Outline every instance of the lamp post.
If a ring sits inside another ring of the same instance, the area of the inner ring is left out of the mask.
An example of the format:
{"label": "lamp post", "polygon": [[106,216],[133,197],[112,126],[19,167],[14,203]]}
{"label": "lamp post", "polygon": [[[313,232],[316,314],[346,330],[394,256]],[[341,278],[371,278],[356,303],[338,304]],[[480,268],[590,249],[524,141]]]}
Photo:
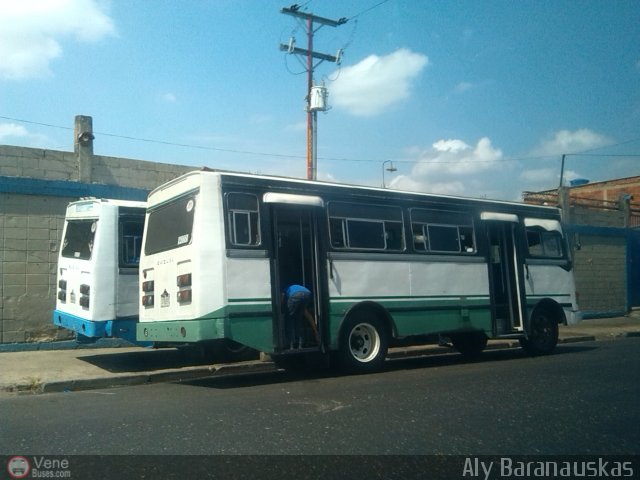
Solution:
{"label": "lamp post", "polygon": [[[385,170],[390,172],[394,172],[398,170],[397,169],[393,164],[392,160],[387,160],[382,163],[382,188],[386,188],[385,179]],[[389,166],[385,168],[385,165],[389,162]]]}

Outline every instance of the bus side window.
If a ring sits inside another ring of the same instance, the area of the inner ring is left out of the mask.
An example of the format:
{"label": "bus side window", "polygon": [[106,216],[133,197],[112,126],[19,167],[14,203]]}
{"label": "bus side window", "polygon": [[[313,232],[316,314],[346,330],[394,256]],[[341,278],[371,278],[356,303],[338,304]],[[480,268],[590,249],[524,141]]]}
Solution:
{"label": "bus side window", "polygon": [[415,250],[424,252],[428,250],[427,239],[428,238],[424,230],[425,225],[421,224],[413,223],[412,226],[414,245]]}
{"label": "bus side window", "polygon": [[119,241],[120,255],[120,267],[135,267],[139,266],[141,251],[143,230],[144,226],[144,218],[139,219],[127,219],[121,220],[120,227],[120,237]]}
{"label": "bus side window", "polygon": [[415,250],[419,252],[432,253],[449,253],[476,254],[476,249],[473,222],[471,217],[468,213],[437,210],[430,210],[414,208],[410,211]]}
{"label": "bus side window", "polygon": [[530,255],[536,257],[557,258],[562,257],[562,248],[561,235],[557,232],[552,232],[539,229],[527,229],[526,232],[527,237],[528,249]]}
{"label": "bus side window", "polygon": [[260,236],[259,219],[258,200],[256,196],[252,194],[238,193],[229,193],[227,196],[228,220],[229,242],[235,246],[257,246],[261,244]]}
{"label": "bus side window", "polygon": [[331,244],[333,248],[360,250],[391,251],[402,252],[405,248],[403,217],[402,211],[400,207],[341,202],[330,202],[328,208],[329,224]]}
{"label": "bus side window", "polygon": [[346,244],[344,222],[345,224],[345,220],[340,218],[329,218],[330,228],[330,233],[331,243],[332,247],[337,248],[344,248]]}

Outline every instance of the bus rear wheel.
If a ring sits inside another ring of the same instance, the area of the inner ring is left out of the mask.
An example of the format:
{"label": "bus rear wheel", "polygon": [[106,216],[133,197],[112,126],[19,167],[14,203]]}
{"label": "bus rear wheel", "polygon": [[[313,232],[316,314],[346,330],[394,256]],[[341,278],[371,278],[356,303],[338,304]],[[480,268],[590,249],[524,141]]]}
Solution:
{"label": "bus rear wheel", "polygon": [[466,332],[464,333],[459,333],[448,335],[455,349],[465,357],[468,358],[477,358],[485,348],[487,344],[488,338],[484,332]]}
{"label": "bus rear wheel", "polygon": [[520,339],[520,343],[524,350],[530,355],[535,356],[550,354],[555,348],[557,344],[559,329],[557,320],[547,309],[539,309],[534,312],[530,322],[530,326],[527,338]]}
{"label": "bus rear wheel", "polygon": [[366,373],[378,370],[382,367],[386,357],[388,346],[388,340],[386,330],[382,322],[377,317],[365,318],[361,314],[347,319],[341,331],[339,355],[341,368],[351,373]]}

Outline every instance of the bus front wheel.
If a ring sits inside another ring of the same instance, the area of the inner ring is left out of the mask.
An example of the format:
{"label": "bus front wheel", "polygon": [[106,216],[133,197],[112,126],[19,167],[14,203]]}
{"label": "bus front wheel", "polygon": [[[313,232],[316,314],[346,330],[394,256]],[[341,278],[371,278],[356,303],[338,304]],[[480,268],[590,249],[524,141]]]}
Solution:
{"label": "bus front wheel", "polygon": [[520,344],[527,353],[534,356],[550,354],[555,348],[557,344],[559,329],[557,320],[547,309],[539,309],[534,312],[530,322],[530,326],[527,338],[520,339]]}
{"label": "bus front wheel", "polygon": [[361,315],[356,315],[346,320],[341,331],[339,354],[341,367],[351,373],[365,373],[380,370],[385,360],[388,347],[388,340],[386,330],[383,323],[377,317],[365,318]]}

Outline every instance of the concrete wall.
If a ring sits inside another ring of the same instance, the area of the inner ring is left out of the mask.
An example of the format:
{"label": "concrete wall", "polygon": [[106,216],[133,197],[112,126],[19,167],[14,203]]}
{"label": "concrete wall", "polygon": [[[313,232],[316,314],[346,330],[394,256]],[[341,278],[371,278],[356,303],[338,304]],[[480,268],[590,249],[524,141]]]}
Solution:
{"label": "concrete wall", "polygon": [[618,315],[627,312],[627,286],[626,269],[627,243],[624,236],[601,235],[586,231],[574,233],[574,268],[576,284],[576,288],[580,295],[580,309],[589,316],[595,316]]}
{"label": "concrete wall", "polygon": [[144,200],[150,190],[184,173],[196,169],[193,167],[94,155],[90,117],[76,117],[75,146],[72,152],[0,145],[0,343],[48,341],[71,338],[70,332],[53,327],[51,319],[55,304],[57,259],[67,203],[86,196],[140,200]]}

